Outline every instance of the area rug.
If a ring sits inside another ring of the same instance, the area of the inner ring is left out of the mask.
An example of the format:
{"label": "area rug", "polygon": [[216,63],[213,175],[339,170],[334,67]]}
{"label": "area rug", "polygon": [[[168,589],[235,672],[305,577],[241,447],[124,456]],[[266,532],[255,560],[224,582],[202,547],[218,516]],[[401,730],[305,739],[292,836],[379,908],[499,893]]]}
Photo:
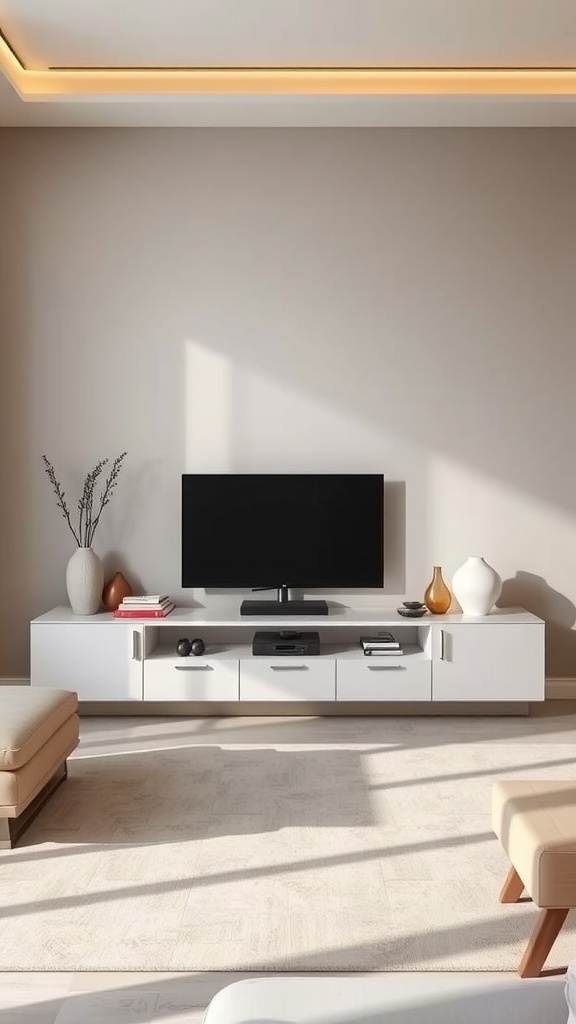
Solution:
{"label": "area rug", "polygon": [[[294,971],[514,971],[538,912],[530,903],[499,905],[497,897],[507,869],[506,859],[490,828],[490,789],[495,778],[574,778],[575,745],[543,742],[514,734],[512,743],[497,726],[487,727],[400,719],[382,726],[382,738],[374,720],[367,725],[320,720],[303,743],[270,741],[238,743],[197,737],[183,719],[167,743],[159,730],[103,753],[89,737],[69,763],[69,778],[46,806],[15,850],[0,854],[0,970]],[[569,920],[551,953],[552,968],[576,956],[576,923]]]}

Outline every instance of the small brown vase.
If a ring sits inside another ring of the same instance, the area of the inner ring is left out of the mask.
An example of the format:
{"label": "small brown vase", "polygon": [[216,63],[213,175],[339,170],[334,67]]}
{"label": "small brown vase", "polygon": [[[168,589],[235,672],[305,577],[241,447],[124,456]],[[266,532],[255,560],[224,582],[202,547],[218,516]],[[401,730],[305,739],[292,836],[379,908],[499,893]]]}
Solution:
{"label": "small brown vase", "polygon": [[120,571],[117,571],[113,577],[105,584],[102,595],[102,601],[105,608],[109,611],[115,611],[119,606],[124,598],[133,594],[132,587]]}
{"label": "small brown vase", "polygon": [[442,577],[441,566],[434,566],[433,577],[424,595],[424,602],[429,611],[434,614],[443,614],[447,612],[451,604],[452,596],[450,591]]}

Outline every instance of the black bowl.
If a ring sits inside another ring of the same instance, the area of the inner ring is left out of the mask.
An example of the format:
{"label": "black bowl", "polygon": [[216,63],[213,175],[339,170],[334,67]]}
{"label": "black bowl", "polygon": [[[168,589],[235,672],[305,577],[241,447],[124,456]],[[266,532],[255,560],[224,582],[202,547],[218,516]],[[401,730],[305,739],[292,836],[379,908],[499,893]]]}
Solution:
{"label": "black bowl", "polygon": [[423,602],[415,601],[404,601],[403,606],[408,609],[416,610],[425,607]]}

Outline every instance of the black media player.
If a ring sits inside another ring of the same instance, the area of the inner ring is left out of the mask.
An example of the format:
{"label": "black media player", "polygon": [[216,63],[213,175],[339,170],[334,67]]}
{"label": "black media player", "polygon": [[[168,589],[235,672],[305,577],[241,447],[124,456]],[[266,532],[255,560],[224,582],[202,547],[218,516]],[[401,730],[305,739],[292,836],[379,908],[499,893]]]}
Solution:
{"label": "black media player", "polygon": [[303,655],[308,656],[320,654],[320,644],[319,633],[315,631],[297,632],[288,630],[279,632],[263,631],[256,631],[253,638],[252,651],[253,655],[272,656],[278,656]]}

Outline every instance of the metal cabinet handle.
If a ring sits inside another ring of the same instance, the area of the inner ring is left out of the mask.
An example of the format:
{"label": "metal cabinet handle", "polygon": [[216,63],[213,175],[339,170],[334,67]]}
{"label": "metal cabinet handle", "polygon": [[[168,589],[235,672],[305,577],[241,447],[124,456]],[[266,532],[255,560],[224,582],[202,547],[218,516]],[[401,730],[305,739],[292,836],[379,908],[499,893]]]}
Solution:
{"label": "metal cabinet handle", "polygon": [[371,664],[366,667],[371,671],[375,671],[406,670],[406,666],[398,664],[382,664],[374,665],[376,664]]}
{"label": "metal cabinet handle", "polygon": [[306,671],[309,669],[309,665],[272,665],[268,667],[270,667],[272,671]]}
{"label": "metal cabinet handle", "polygon": [[192,664],[190,665],[177,665],[173,667],[178,671],[188,672],[201,671],[213,671],[214,667],[212,665]]}
{"label": "metal cabinet handle", "polygon": [[441,627],[440,632],[440,660],[445,660],[445,631]]}
{"label": "metal cabinet handle", "polygon": [[141,660],[140,655],[140,633],[136,630],[132,630],[132,660],[137,661]]}

